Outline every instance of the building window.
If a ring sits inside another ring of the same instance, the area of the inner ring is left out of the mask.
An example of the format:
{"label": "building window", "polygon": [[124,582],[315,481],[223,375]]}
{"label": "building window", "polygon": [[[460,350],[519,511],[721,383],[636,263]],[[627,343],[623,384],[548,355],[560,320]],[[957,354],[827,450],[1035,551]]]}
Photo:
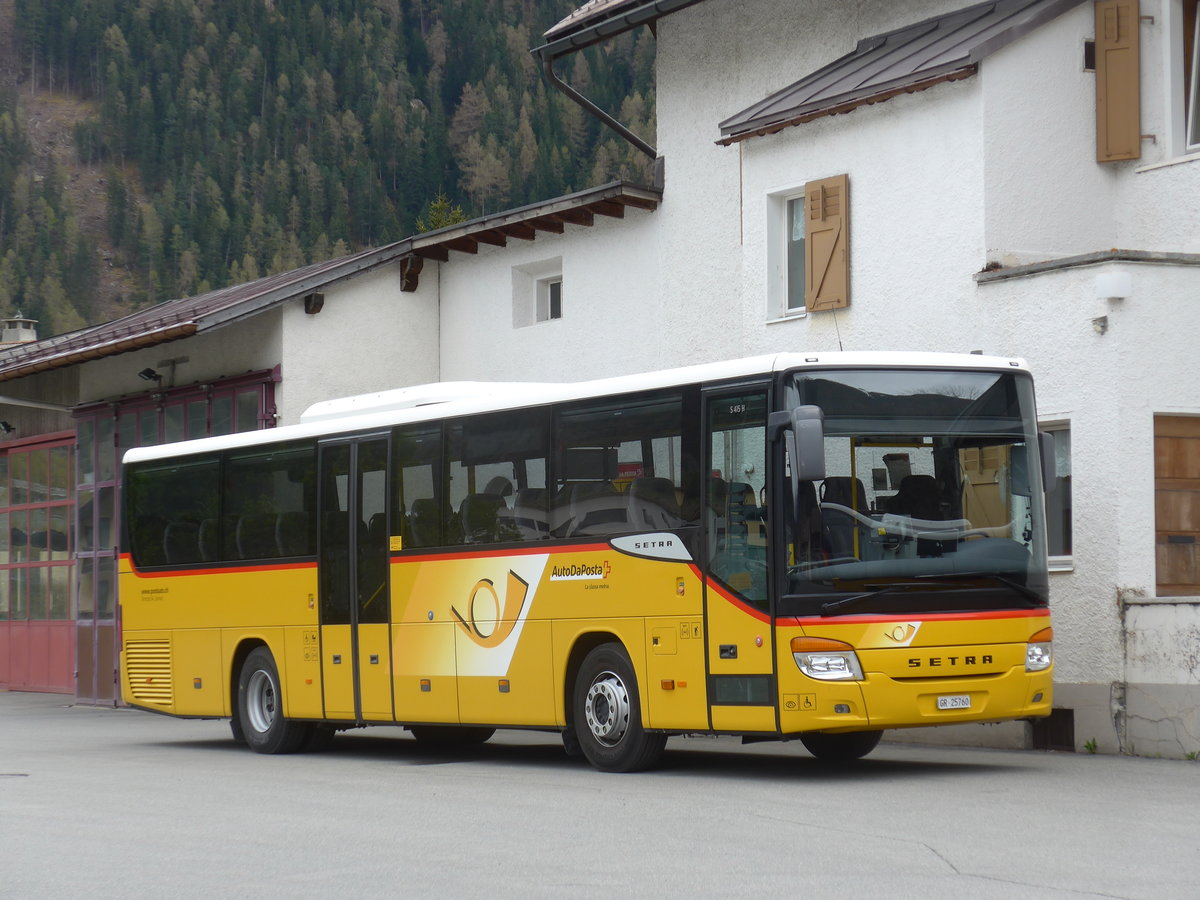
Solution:
{"label": "building window", "polygon": [[803,185],[794,190],[768,196],[767,250],[768,292],[770,306],[767,318],[776,319],[805,313],[805,230]]}
{"label": "building window", "polygon": [[537,281],[536,314],[536,321],[541,322],[562,318],[562,277],[549,278]]}
{"label": "building window", "polygon": [[1184,0],[1182,23],[1184,80],[1186,123],[1186,146],[1189,151],[1200,151],[1200,16],[1198,12],[1200,4],[1197,0]]}
{"label": "building window", "polygon": [[849,182],[846,174],[807,183],[800,188],[768,195],[767,260],[768,284],[772,318],[841,309],[849,306]]}
{"label": "building window", "polygon": [[1046,486],[1046,509],[1048,532],[1048,553],[1052,568],[1065,568],[1070,566],[1072,553],[1072,496],[1071,473],[1071,440],[1069,428],[1062,426],[1050,426],[1045,428],[1054,437],[1055,472],[1054,481]]}
{"label": "building window", "polygon": [[562,258],[558,257],[512,267],[513,328],[520,328],[561,318],[564,276]]}
{"label": "building window", "polygon": [[786,204],[786,287],[785,291],[786,303],[785,313],[794,313],[803,311],[805,304],[805,282],[804,278],[805,242],[804,196],[789,198]]}

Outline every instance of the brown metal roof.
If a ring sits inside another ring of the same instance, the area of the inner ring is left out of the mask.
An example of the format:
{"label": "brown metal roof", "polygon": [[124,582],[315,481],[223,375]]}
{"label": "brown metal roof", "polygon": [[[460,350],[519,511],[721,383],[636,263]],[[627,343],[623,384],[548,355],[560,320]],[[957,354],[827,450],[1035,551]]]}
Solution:
{"label": "brown metal roof", "polygon": [[618,182],[530,205],[406,239],[396,243],[191,297],[168,301],[138,311],[117,320],[34,342],[14,345],[0,350],[0,382],[181,339],[253,316],[283,302],[315,292],[364,271],[400,259],[404,291],[416,291],[423,259],[448,260],[451,252],[476,253],[480,243],[504,247],[509,237],[532,241],[538,232],[563,233],[566,224],[592,226],[595,215],[622,218],[627,207],[653,211],[661,201],[662,192]]}
{"label": "brown metal roof", "polygon": [[849,111],[859,106],[879,102],[902,93],[922,90],[936,84],[968,77],[976,72],[979,62],[986,56],[1082,2],[1078,0],[991,0],[860,41],[854,51],[720,123],[722,138],[716,143],[729,144],[757,135],[772,133],[820,117]]}

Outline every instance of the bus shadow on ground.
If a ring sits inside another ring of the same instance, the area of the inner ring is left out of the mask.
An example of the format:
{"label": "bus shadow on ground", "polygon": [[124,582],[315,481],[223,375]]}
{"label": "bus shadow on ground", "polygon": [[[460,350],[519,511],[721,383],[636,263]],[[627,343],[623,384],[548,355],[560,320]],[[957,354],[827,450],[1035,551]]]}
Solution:
{"label": "bus shadow on ground", "polygon": [[[798,742],[745,745],[726,743],[707,745],[675,738],[670,741],[660,763],[648,773],[662,777],[702,775],[715,778],[766,781],[782,779],[868,781],[927,774],[973,776],[1026,771],[1027,766],[999,764],[993,759],[946,759],[943,752],[936,758],[920,758],[921,748],[910,745],[882,745],[877,755],[850,762],[821,761],[807,754]],[[357,729],[340,733],[326,750],[303,755],[330,760],[357,760],[390,761],[410,766],[471,765],[538,768],[550,770],[591,769],[584,757],[568,757],[557,737],[546,734],[541,742],[523,734],[513,741],[513,731],[481,744],[423,744],[399,729]],[[253,751],[231,739],[213,740],[171,741],[174,746],[249,754]],[[897,759],[896,753],[904,753],[907,758]]]}

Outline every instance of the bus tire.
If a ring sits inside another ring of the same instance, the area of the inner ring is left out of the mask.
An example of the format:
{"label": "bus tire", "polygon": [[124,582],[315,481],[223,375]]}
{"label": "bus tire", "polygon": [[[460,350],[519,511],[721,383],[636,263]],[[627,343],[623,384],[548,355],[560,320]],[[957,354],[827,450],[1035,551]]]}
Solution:
{"label": "bus tire", "polygon": [[257,753],[291,753],[299,750],[310,732],[308,724],[289,721],[283,714],[283,698],[277,668],[269,648],[261,646],[251,651],[246,658],[239,675],[238,690],[238,719],[247,744]]}
{"label": "bus tire", "polygon": [[623,646],[616,642],[600,645],[589,652],[581,665],[574,688],[573,714],[576,736],[583,754],[596,769],[608,772],[633,772],[653,767],[660,759],[666,743],[666,734],[646,732],[642,725],[638,686],[631,662]]}
{"label": "bus tire", "polygon": [[837,733],[807,732],[800,735],[801,742],[810,753],[819,760],[833,762],[843,762],[857,760],[869,754],[879,744],[883,731],[877,730],[848,733]]}
{"label": "bus tire", "polygon": [[495,729],[484,727],[424,725],[426,726],[410,726],[409,730],[417,741],[425,744],[448,745],[462,745],[483,744],[493,736]]}

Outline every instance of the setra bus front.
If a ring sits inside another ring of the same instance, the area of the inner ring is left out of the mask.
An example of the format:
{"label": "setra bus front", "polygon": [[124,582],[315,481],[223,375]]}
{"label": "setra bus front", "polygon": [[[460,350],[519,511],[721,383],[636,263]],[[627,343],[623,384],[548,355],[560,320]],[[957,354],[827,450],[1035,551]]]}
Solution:
{"label": "setra bus front", "polygon": [[858,757],[873,748],[882,729],[1041,717],[1051,712],[1053,663],[1048,594],[1043,487],[1054,456],[1050,437],[1037,434],[1032,381],[1022,364],[997,362],[996,369],[800,370],[785,377],[783,411],[772,416],[775,433],[782,437],[786,517],[775,562],[778,591],[775,611],[780,731],[799,735],[816,756]]}

